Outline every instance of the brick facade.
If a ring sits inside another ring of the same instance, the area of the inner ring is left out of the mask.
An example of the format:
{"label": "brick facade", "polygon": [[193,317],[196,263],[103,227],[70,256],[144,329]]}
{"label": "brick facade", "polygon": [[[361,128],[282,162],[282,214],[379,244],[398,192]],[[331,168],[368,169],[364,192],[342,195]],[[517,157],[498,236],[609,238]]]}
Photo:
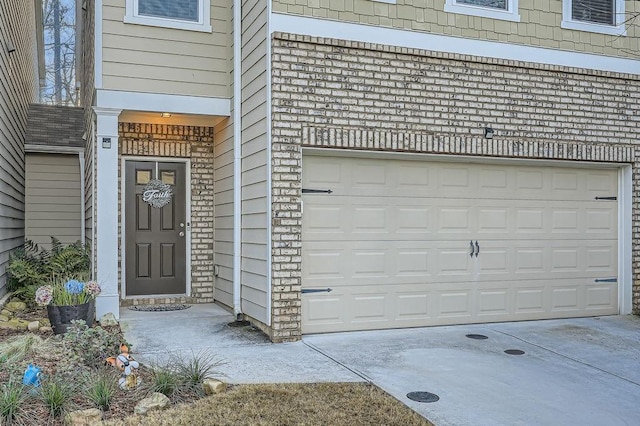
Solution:
{"label": "brick facade", "polygon": [[[213,251],[213,147],[214,128],[208,127],[130,123],[119,123],[119,153],[121,157],[132,156],[187,158],[191,161],[191,297],[173,298],[140,298],[123,300],[122,305],[164,303],[212,303],[214,298]],[[119,169],[119,182],[122,176]],[[121,193],[118,199],[122,199]]]}
{"label": "brick facade", "polygon": [[[301,179],[302,147],[339,148],[362,150],[601,162],[632,164],[634,188],[640,188],[638,130],[640,123],[640,79],[636,76],[476,57],[278,33],[272,39],[272,93],[273,299],[272,336],[274,341],[296,340],[301,334]],[[640,273],[640,199],[634,190],[633,205],[633,304],[635,313],[640,312],[640,282],[635,276]],[[496,133],[493,141],[483,138],[484,127],[492,127]]]}

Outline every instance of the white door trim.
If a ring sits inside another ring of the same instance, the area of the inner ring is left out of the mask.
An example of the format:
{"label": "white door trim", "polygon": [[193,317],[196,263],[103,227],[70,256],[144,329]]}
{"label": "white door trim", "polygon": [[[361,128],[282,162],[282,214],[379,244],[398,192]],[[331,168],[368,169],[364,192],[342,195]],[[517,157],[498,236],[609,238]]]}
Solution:
{"label": "white door trim", "polygon": [[619,169],[618,200],[618,280],[619,313],[622,315],[627,315],[632,313],[632,295],[633,291],[632,266],[632,203],[633,195],[632,165],[624,165]]}
{"label": "white door trim", "polygon": [[419,161],[436,161],[473,163],[514,164],[601,169],[612,168],[618,169],[618,272],[618,307],[620,315],[627,315],[632,313],[632,223],[632,167],[628,164],[563,160],[541,159],[521,159],[479,156],[393,152],[377,152],[358,150],[323,148],[302,148],[302,154],[348,157],[373,158],[403,158]]}
{"label": "white door trim", "polygon": [[[120,222],[121,237],[120,245],[121,249],[120,261],[121,289],[120,288],[121,299],[133,299],[163,297],[176,297],[191,296],[191,184],[191,171],[190,173],[191,160],[187,158],[155,157],[143,156],[122,156],[120,167],[121,173],[120,210],[121,224]],[[185,164],[185,196],[186,222],[190,224],[185,237],[186,250],[185,251],[185,263],[186,261],[185,276],[186,290],[185,294],[173,294],[130,296],[126,297],[126,232],[125,219],[126,161],[172,162]]]}

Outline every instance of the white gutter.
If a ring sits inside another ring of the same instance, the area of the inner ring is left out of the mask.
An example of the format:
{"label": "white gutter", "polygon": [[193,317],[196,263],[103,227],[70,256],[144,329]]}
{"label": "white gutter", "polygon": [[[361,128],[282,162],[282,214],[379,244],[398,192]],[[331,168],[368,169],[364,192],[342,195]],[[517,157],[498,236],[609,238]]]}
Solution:
{"label": "white gutter", "polygon": [[234,182],[233,245],[233,304],[234,314],[237,318],[242,314],[241,303],[241,235],[241,161],[242,157],[241,152],[241,46],[241,0],[233,0],[233,116],[234,150],[233,176]]}
{"label": "white gutter", "polygon": [[80,224],[81,238],[81,242],[83,246],[86,244],[86,238],[85,219],[86,221],[85,212],[85,163],[84,150],[78,153],[79,160],[80,174]]}

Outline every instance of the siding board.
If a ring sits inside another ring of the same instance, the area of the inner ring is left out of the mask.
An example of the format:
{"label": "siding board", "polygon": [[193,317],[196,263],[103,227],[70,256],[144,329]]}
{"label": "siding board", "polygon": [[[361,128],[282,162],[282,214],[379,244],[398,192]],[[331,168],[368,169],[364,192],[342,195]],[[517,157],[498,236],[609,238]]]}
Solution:
{"label": "siding board", "polygon": [[269,253],[267,231],[269,217],[267,202],[268,189],[267,162],[267,87],[267,43],[268,37],[266,28],[267,14],[267,0],[246,0],[242,6],[243,25],[241,38],[243,49],[241,80],[242,84],[241,96],[242,104],[242,184],[242,271],[241,275],[242,295],[242,308],[244,313],[264,323],[269,323],[267,316],[269,278],[267,261]]}
{"label": "siding board", "polygon": [[[211,0],[211,17],[212,33],[180,30],[124,23],[123,18],[126,13],[123,0],[103,0],[103,85],[104,89],[214,97],[230,97],[230,84],[228,55],[231,18],[231,9],[230,2],[219,0]],[[169,69],[167,64],[181,64]]]}
{"label": "siding board", "polygon": [[[29,103],[38,102],[38,63],[35,16],[35,6],[33,1],[17,0],[1,0],[0,5],[0,68],[0,143],[0,207],[0,283],[0,298],[5,292],[6,276],[5,272],[10,251],[21,245],[24,240],[24,177],[25,173],[24,162],[24,147]],[[9,41],[16,47],[15,52],[9,53],[5,47]]]}
{"label": "siding board", "polygon": [[55,236],[64,244],[72,243],[81,239],[81,192],[79,159],[77,155],[48,154],[26,154],[26,191],[27,195],[25,225],[26,238],[46,247],[50,246],[50,236]]}

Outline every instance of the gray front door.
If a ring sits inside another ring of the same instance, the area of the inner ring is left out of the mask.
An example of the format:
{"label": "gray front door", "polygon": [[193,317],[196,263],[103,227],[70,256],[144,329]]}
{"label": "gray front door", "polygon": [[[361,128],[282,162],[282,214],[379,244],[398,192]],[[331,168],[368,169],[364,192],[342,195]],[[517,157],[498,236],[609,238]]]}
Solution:
{"label": "gray front door", "polygon": [[[143,295],[186,294],[186,234],[188,225],[186,222],[185,163],[142,161],[127,161],[125,171],[126,291],[127,296]],[[161,192],[169,202],[161,207],[153,206],[149,182],[158,184],[156,180],[168,185],[172,192],[170,196]]]}

